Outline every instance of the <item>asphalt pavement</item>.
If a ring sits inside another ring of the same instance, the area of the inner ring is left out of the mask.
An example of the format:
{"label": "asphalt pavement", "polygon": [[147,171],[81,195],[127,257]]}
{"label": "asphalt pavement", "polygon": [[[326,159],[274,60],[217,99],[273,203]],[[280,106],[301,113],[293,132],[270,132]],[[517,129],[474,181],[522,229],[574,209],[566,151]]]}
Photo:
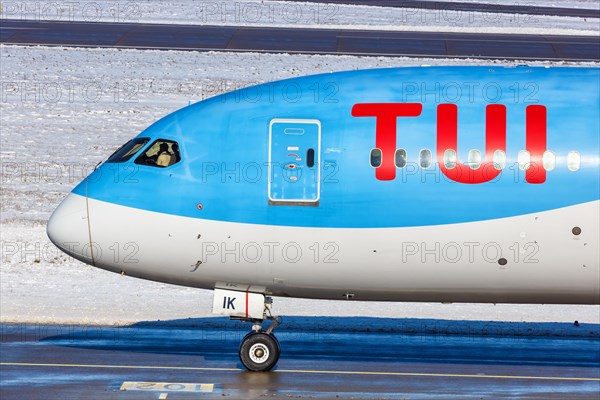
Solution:
{"label": "asphalt pavement", "polygon": [[[600,8],[596,3],[596,8],[581,8],[569,7],[541,6],[532,1],[513,2],[513,4],[493,3],[434,1],[436,0],[286,0],[298,2],[328,4],[322,7],[331,7],[332,5],[343,4],[403,8],[414,10],[423,10],[427,12],[443,13],[447,12],[450,17],[452,11],[470,13],[474,12],[489,13],[516,14],[535,16],[536,15],[559,16],[586,18],[600,18]],[[414,11],[408,12],[407,10],[407,14],[414,15]]]}
{"label": "asphalt pavement", "polygon": [[76,22],[38,22],[14,20],[2,20],[0,26],[0,43],[4,44],[149,49],[170,50],[221,51],[302,54],[325,54],[371,56],[391,56],[530,60],[600,61],[600,42],[596,36],[568,36],[505,34],[427,32],[286,28],[276,27],[210,26],[163,24]]}
{"label": "asphalt pavement", "polygon": [[282,347],[282,354],[276,370],[266,373],[252,373],[243,370],[237,354],[239,343],[249,326],[236,322],[235,329],[211,327],[198,320],[195,326],[180,327],[157,324],[117,327],[1,324],[0,363],[0,398],[5,399],[243,399],[258,398],[281,399],[295,398],[458,399],[597,399],[600,392],[600,339],[596,338],[423,334],[366,332],[326,331],[298,331],[281,328],[276,331]]}

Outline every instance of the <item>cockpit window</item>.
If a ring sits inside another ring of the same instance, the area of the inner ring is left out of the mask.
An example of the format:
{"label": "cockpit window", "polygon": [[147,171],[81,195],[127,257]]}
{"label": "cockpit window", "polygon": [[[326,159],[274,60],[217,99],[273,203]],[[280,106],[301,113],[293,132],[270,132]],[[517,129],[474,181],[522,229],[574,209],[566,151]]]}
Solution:
{"label": "cockpit window", "polygon": [[113,163],[118,163],[127,161],[133,157],[149,140],[148,138],[137,138],[129,141],[111,155],[106,162]]}
{"label": "cockpit window", "polygon": [[144,152],[134,161],[137,164],[145,165],[164,168],[177,163],[181,160],[178,144],[173,141],[158,139]]}

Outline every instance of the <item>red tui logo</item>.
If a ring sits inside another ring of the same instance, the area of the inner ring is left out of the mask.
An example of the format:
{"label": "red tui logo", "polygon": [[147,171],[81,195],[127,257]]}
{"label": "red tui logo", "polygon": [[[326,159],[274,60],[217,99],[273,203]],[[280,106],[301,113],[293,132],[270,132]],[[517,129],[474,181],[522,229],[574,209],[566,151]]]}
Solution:
{"label": "red tui logo", "polygon": [[[474,169],[459,162],[452,168],[447,168],[444,162],[444,153],[448,150],[454,150],[457,155],[458,121],[458,107],[454,104],[440,104],[437,109],[437,161],[443,174],[454,181],[467,184],[475,184],[488,182],[497,177],[501,171],[494,166],[493,159],[494,152],[500,150],[506,153],[506,106],[498,104],[494,104],[486,106],[486,129],[485,133],[486,143],[485,156],[478,168]],[[382,151],[382,163],[376,170],[376,179],[381,180],[393,180],[396,176],[396,167],[394,161],[394,154],[396,150],[396,121],[398,117],[418,117],[422,111],[422,103],[363,103],[352,106],[352,117],[376,117],[376,147]],[[526,182],[534,184],[544,183],[546,179],[546,172],[542,165],[542,158],[546,148],[546,107],[542,105],[531,105],[526,107],[526,149],[530,155],[530,164],[526,172]]]}

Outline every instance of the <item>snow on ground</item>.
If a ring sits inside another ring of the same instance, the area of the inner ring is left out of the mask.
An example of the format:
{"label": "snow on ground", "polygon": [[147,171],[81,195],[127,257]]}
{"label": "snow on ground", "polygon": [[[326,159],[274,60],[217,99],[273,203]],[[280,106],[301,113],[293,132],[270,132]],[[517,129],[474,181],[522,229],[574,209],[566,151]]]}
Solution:
{"label": "snow on ground", "polygon": [[[155,120],[187,104],[229,90],[267,81],[317,73],[351,69],[416,65],[515,64],[498,61],[422,59],[338,56],[91,49],[0,46],[1,79],[0,120],[0,153],[1,171],[0,322],[123,324],[141,321],[176,320],[210,316],[212,300],[211,292],[124,277],[88,266],[69,258],[54,247],[45,236],[45,221],[63,197],[88,172],[115,149]],[[370,303],[292,299],[275,299],[275,310],[278,315],[307,316],[373,316],[393,318],[417,318],[433,320],[459,320],[563,322],[562,327],[571,326],[573,322],[600,324],[600,306],[439,304],[397,303]],[[407,329],[425,329],[423,323],[416,324],[402,320]],[[304,326],[308,322],[295,318],[296,323]],[[534,65],[554,65],[558,63],[539,62]],[[399,323],[395,320],[381,326]]]}
{"label": "snow on ground", "polygon": [[[258,26],[281,26],[297,28],[313,28],[424,31],[537,34],[566,35],[600,35],[600,19],[551,16],[537,16],[496,12],[493,8],[493,1],[477,1],[492,4],[490,12],[460,11],[443,9],[429,10],[371,6],[275,1],[241,0],[229,2],[218,0],[201,0],[131,1],[97,0],[90,2],[57,2],[53,0],[29,0],[17,2],[5,2],[1,17],[37,21],[138,22],[144,23]],[[541,5],[553,5],[559,7],[579,6],[583,8],[598,9],[598,3],[591,0],[524,2],[502,0],[502,4]]]}
{"label": "snow on ground", "polygon": [[600,3],[596,0],[419,0],[422,1],[454,2],[482,4],[481,3],[493,5],[495,4],[502,5],[528,6],[537,7],[546,7],[569,8],[592,9],[596,9],[600,8]]}

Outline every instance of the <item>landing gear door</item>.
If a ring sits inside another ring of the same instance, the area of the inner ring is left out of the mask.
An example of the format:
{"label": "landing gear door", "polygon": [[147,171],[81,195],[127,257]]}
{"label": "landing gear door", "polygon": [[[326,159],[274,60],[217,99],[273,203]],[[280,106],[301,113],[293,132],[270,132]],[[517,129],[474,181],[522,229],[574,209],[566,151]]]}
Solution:
{"label": "landing gear door", "polygon": [[274,119],[270,121],[269,132],[269,171],[268,196],[270,204],[291,205],[318,205],[320,194],[320,164],[321,126],[320,121],[311,119]]}

